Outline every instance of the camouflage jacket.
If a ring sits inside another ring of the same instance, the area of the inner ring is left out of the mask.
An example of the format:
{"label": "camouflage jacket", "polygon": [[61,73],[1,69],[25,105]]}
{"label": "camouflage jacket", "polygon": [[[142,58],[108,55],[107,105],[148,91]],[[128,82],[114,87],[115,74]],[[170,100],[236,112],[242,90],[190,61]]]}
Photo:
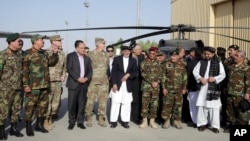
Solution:
{"label": "camouflage jacket", "polygon": [[105,52],[98,52],[97,50],[93,50],[88,53],[89,58],[90,56],[93,72],[92,79],[90,83],[95,84],[108,84],[108,78],[107,73],[109,65],[109,59]]}
{"label": "camouflage jacket", "polygon": [[168,90],[168,92],[175,93],[181,93],[182,90],[186,90],[187,84],[187,72],[185,63],[181,62],[183,61],[179,61],[176,63],[174,63],[170,61],[168,61],[163,68],[163,74],[164,74],[162,78],[162,88]]}
{"label": "camouflage jacket", "polygon": [[147,59],[143,61],[140,65],[140,69],[142,78],[142,82],[141,87],[142,91],[149,91],[153,90],[152,85],[151,87],[152,83],[153,82],[158,82],[159,86],[159,87],[155,88],[155,90],[159,90],[160,86],[162,74],[161,64],[158,60],[154,59],[154,60]]}
{"label": "camouflage jacket", "polygon": [[[55,66],[51,66],[49,67],[50,81],[61,81],[61,77],[65,78],[66,74],[66,56],[63,50],[58,50],[58,61]],[[51,47],[46,50],[49,56],[52,56],[53,54],[52,48]]]}
{"label": "camouflage jacket", "polygon": [[0,88],[1,90],[5,89],[10,88],[14,90],[21,90],[21,84],[22,78],[21,80],[22,64],[22,57],[20,53],[18,52],[13,52],[9,49],[6,49],[0,52]]}
{"label": "camouflage jacket", "polygon": [[229,67],[229,72],[228,89],[228,93],[229,95],[240,96],[243,94],[247,93],[250,94],[250,66],[249,66],[244,63],[240,64],[242,65],[238,65],[234,64],[233,66]]}
{"label": "camouflage jacket", "polygon": [[49,66],[53,66],[57,63],[58,59],[58,55],[57,54],[53,54],[53,55],[49,57],[47,52],[45,50],[41,50],[39,51],[34,48],[32,48],[27,50],[26,49],[23,61],[23,86],[25,87],[29,86],[32,89],[37,89],[48,88],[49,86]]}

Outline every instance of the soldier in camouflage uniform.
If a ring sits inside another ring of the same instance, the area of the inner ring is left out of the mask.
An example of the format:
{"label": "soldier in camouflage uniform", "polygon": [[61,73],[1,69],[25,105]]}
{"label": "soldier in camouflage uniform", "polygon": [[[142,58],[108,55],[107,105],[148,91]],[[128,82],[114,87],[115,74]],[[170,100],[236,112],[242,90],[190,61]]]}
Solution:
{"label": "soldier in camouflage uniform", "polygon": [[[242,112],[239,107],[239,102],[244,98],[248,100],[249,100],[250,94],[250,75],[249,77],[250,71],[250,67],[244,63],[245,56],[246,56],[245,52],[241,51],[238,51],[234,57],[234,60],[236,64],[234,64],[228,68],[229,72],[228,88],[227,101],[227,112],[228,120],[231,125],[237,124],[242,125],[248,125],[248,117],[247,112]],[[229,132],[230,130],[229,126],[227,126],[224,131],[225,132]]]}
{"label": "soldier in camouflage uniform", "polygon": [[143,119],[143,121],[140,125],[139,127],[142,128],[144,128],[148,126],[147,118],[149,117],[150,119],[150,123],[149,123],[152,128],[158,128],[155,122],[155,118],[157,117],[157,112],[159,96],[160,88],[161,73],[162,74],[160,67],[160,63],[156,58],[156,56],[158,52],[158,48],[156,47],[150,47],[148,51],[150,53],[149,54],[146,60],[143,61],[140,66],[141,70],[142,80],[142,87],[141,85],[142,93],[142,108],[141,115]]}
{"label": "soldier in camouflage uniform", "polygon": [[162,118],[164,119],[164,123],[163,128],[167,129],[170,125],[171,120],[172,120],[173,126],[177,128],[178,129],[182,129],[181,121],[182,109],[183,94],[186,94],[187,76],[186,68],[185,64],[181,61],[179,60],[178,51],[179,50],[173,50],[170,54],[170,59],[164,66],[163,70],[164,74],[162,78],[163,95],[163,99]]}
{"label": "soldier in camouflage uniform", "polygon": [[1,88],[0,95],[0,140],[6,140],[7,138],[5,134],[5,121],[10,111],[11,120],[11,124],[10,135],[14,135],[17,137],[22,137],[23,135],[17,128],[18,117],[21,111],[21,79],[22,59],[21,54],[18,52],[21,46],[19,44],[20,39],[18,33],[13,33],[8,36],[6,40],[7,41],[9,46],[4,50],[0,52],[0,90]]}
{"label": "soldier in camouflage uniform", "polygon": [[64,52],[62,49],[62,38],[59,36],[61,35],[54,35],[50,37],[51,47],[47,49],[47,52],[49,56],[52,56],[53,54],[53,47],[58,48],[58,55],[59,59],[55,66],[49,66],[50,84],[49,103],[46,118],[44,122],[44,126],[47,130],[51,130],[53,127],[52,119],[55,119],[57,116],[58,109],[60,104],[62,91],[62,83],[65,79],[66,73],[66,57]]}
{"label": "soldier in camouflage uniform", "polygon": [[[56,64],[58,60],[58,56],[57,54],[58,48],[52,48],[53,51],[53,55],[49,57],[46,51],[41,48],[44,46],[44,36],[37,34],[36,34],[32,36],[31,40],[32,44],[32,48],[29,49],[25,51],[25,55],[23,61],[23,85],[25,93],[25,110],[26,130],[27,136],[34,136],[34,133],[31,124],[33,120],[33,119],[35,115],[37,117],[36,126],[35,130],[38,131],[45,133],[48,133],[48,130],[45,129],[43,125],[46,112],[47,112],[49,98],[48,97],[48,90],[50,85],[49,80],[49,66],[52,66]],[[34,111],[35,112],[37,113],[34,115]]]}
{"label": "soldier in camouflage uniform", "polygon": [[92,79],[90,83],[87,95],[87,102],[85,111],[87,116],[87,126],[91,128],[92,124],[93,109],[96,98],[98,99],[98,124],[103,127],[106,127],[105,118],[106,108],[106,104],[108,93],[108,85],[109,83],[107,73],[108,68],[109,64],[108,57],[107,58],[105,51],[104,53],[105,46],[105,42],[103,38],[102,38],[96,37],[98,38],[95,38],[96,49],[92,51],[89,52],[88,55],[90,57],[93,71]]}

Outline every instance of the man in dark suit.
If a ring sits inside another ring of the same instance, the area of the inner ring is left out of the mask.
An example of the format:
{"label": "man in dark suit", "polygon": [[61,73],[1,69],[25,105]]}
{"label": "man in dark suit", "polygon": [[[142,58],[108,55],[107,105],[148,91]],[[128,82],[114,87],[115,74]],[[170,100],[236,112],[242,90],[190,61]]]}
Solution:
{"label": "man in dark suit", "polygon": [[92,75],[92,71],[91,62],[89,57],[85,55],[85,45],[83,41],[79,40],[75,41],[75,51],[67,55],[67,71],[69,75],[67,81],[66,85],[68,88],[68,108],[69,124],[68,129],[71,130],[74,128],[75,122],[77,122],[77,126],[82,129],[86,129],[83,123],[84,121],[84,114],[86,102],[87,98],[86,97],[89,83],[91,79]]}
{"label": "man in dark suit", "polygon": [[132,95],[133,97],[131,113],[131,121],[132,121],[137,124],[140,124],[141,119],[142,119],[140,115],[141,113],[141,104],[142,96],[141,85],[142,77],[140,71],[140,66],[141,62],[145,59],[143,54],[141,54],[142,50],[140,45],[135,43],[130,46],[132,49],[132,56],[137,62],[138,69],[138,73],[133,83],[133,88]]}
{"label": "man in dark suit", "polygon": [[[122,126],[125,128],[129,128],[128,122],[130,121],[131,103],[133,99],[132,95],[133,85],[134,78],[137,76],[138,66],[137,68],[136,60],[130,55],[131,51],[131,48],[127,46],[122,46],[121,49],[122,51],[122,55],[114,58],[112,66],[111,81],[112,86],[111,95],[112,102],[111,107],[110,122],[111,120],[111,128],[115,128],[117,126],[117,122],[119,114],[119,113],[121,114]],[[121,109],[121,113],[120,113],[120,109]]]}

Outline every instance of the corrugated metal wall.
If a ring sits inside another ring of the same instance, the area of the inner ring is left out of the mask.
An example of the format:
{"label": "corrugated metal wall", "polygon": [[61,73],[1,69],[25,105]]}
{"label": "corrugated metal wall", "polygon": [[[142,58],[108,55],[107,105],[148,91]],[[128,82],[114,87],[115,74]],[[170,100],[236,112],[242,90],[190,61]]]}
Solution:
{"label": "corrugated metal wall", "polygon": [[[214,19],[215,25],[216,26],[220,27],[218,26],[232,27],[233,25],[232,8],[232,3],[230,2],[223,2],[225,3],[221,3],[214,5],[215,21]],[[221,47],[227,47],[232,44],[232,38],[224,37],[216,35],[214,37],[214,41],[213,45],[216,47],[220,46]],[[233,29],[227,28],[221,28],[217,29],[216,27],[215,32],[215,33],[224,35],[233,36]]]}
{"label": "corrugated metal wall", "polygon": [[[172,17],[171,21],[173,25],[182,24],[190,24],[197,27],[202,26],[209,26],[209,23],[204,21],[209,21],[209,12],[208,8],[210,7],[206,6],[210,4],[209,0],[177,0],[172,3]],[[189,39],[192,39],[197,40],[202,39],[207,45],[208,41],[208,34],[202,34],[194,33],[190,32],[192,33],[186,33],[185,37]],[[178,34],[177,33],[173,33],[175,34],[172,34],[172,38],[178,38]]]}
{"label": "corrugated metal wall", "polygon": [[[227,27],[250,27],[250,10],[249,8],[250,4],[250,0],[190,0],[175,0],[171,2],[172,6],[172,24],[190,24],[196,27],[212,26]],[[249,58],[250,58],[250,43],[226,37],[210,34],[203,33],[199,33],[195,32],[196,33],[190,33],[190,36],[187,32],[185,37],[190,39],[197,40],[202,39],[206,46],[207,45],[217,47],[219,46],[227,48],[230,44],[238,44],[242,50],[246,51]],[[207,32],[212,32],[217,34],[221,34],[238,38],[242,38],[248,40],[250,39],[250,30],[236,29],[220,29],[214,28],[216,29],[199,29]],[[172,36],[172,38],[177,38],[179,34],[175,33]]]}
{"label": "corrugated metal wall", "polygon": [[[234,7],[234,27],[250,27],[250,8],[249,10],[250,4],[250,0],[239,0],[235,2]],[[250,40],[250,30],[242,29],[235,29],[233,34],[234,34],[235,37],[241,38],[245,39]],[[250,57],[250,43],[244,42],[237,40],[233,40],[233,43],[238,44],[242,49],[243,50],[247,52],[249,59]]]}

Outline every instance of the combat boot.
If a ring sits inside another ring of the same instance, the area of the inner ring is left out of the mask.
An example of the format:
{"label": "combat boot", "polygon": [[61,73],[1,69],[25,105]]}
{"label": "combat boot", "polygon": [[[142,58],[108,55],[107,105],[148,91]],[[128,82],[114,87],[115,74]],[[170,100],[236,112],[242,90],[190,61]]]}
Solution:
{"label": "combat boot", "polygon": [[99,117],[98,124],[103,127],[106,127],[105,118],[106,117],[100,116]]}
{"label": "combat boot", "polygon": [[0,125],[0,140],[7,140],[6,134],[5,133],[5,125]]}
{"label": "combat boot", "polygon": [[48,129],[47,131],[44,127],[44,118],[42,117],[38,117],[36,122],[36,126],[35,130],[43,133],[48,133]]}
{"label": "combat boot", "polygon": [[44,124],[43,125],[46,130],[49,130],[50,129],[49,124],[49,119],[47,117],[44,121]]}
{"label": "combat boot", "polygon": [[143,118],[143,122],[139,125],[140,128],[144,128],[148,126],[147,118]]}
{"label": "combat boot", "polygon": [[87,116],[87,125],[88,127],[92,127],[92,116],[90,115],[91,116]]}
{"label": "combat boot", "polygon": [[182,129],[183,128],[180,120],[174,120],[173,125],[174,127],[178,129]]}
{"label": "combat boot", "polygon": [[17,122],[13,123],[11,123],[10,134],[11,136],[15,135],[13,136],[19,137],[23,137],[23,136],[22,132],[21,134],[17,127]]}
{"label": "combat boot", "polygon": [[151,128],[157,129],[158,127],[155,122],[155,119],[151,118],[153,119],[150,119],[150,123],[149,123]]}
{"label": "combat boot", "polygon": [[26,121],[26,132],[27,136],[34,136],[34,132],[31,125],[31,121]]}
{"label": "combat boot", "polygon": [[170,127],[170,119],[169,119],[165,120],[165,121],[162,127],[164,129],[166,129]]}
{"label": "combat boot", "polygon": [[52,118],[51,116],[48,120],[48,123],[49,125],[51,131],[54,127],[52,119]]}

